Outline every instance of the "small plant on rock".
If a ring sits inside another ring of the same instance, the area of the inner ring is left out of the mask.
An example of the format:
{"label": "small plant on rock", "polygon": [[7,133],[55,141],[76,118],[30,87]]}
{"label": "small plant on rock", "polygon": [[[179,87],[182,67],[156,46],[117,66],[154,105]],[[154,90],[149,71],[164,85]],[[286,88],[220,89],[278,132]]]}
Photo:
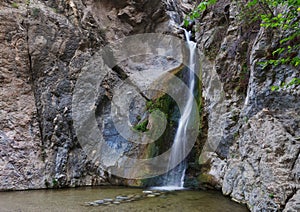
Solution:
{"label": "small plant on rock", "polygon": [[18,9],[19,7],[19,5],[15,2],[14,1],[11,5],[12,7]]}

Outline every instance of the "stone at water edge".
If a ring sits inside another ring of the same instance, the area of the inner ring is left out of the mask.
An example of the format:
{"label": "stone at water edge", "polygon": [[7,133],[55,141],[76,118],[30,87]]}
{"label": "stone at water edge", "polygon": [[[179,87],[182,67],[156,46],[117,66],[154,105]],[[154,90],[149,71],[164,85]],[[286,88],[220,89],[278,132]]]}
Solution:
{"label": "stone at water edge", "polygon": [[122,202],[114,201],[113,204],[120,204]]}
{"label": "stone at water edge", "polygon": [[142,196],[137,194],[137,195],[134,196],[135,199],[141,199],[142,197]]}
{"label": "stone at water edge", "polygon": [[87,203],[86,204],[86,205],[91,206],[98,206],[98,204],[93,202],[89,202]]}
{"label": "stone at water edge", "polygon": [[95,203],[99,205],[104,203],[104,200],[97,200],[92,203]]}
{"label": "stone at water edge", "polygon": [[152,194],[153,192],[154,191],[146,190],[142,192],[144,193],[142,194]]}
{"label": "stone at water edge", "polygon": [[128,200],[130,198],[126,196],[116,196],[116,199],[119,201]]}
{"label": "stone at water edge", "polygon": [[131,195],[126,196],[130,199],[134,197],[136,195],[131,194]]}
{"label": "stone at water edge", "polygon": [[163,192],[161,193],[156,191],[152,191],[148,190],[149,191],[145,191],[141,192],[144,194],[130,194],[126,196],[127,195],[119,195],[114,198],[115,199],[107,198],[100,200],[96,200],[92,202],[86,202],[86,205],[90,206],[109,205],[116,204],[116,205],[127,202],[130,202],[143,199],[149,197],[149,198],[154,197],[160,196],[162,197],[166,194]]}

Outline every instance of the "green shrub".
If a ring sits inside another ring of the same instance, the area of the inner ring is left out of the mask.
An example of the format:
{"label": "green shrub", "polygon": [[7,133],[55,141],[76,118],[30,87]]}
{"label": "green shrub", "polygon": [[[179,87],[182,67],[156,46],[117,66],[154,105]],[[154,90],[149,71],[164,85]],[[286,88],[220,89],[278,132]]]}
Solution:
{"label": "green shrub", "polygon": [[203,1],[200,3],[198,5],[192,12],[190,12],[184,20],[184,26],[187,27],[191,21],[193,21],[198,18],[199,18],[202,12],[206,10],[207,7],[216,3],[218,1],[216,0],[209,0],[207,1]]}

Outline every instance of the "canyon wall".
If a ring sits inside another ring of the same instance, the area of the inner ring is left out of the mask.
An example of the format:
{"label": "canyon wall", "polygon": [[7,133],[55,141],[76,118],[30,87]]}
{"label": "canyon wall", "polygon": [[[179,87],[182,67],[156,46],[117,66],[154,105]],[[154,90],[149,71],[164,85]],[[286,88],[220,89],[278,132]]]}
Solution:
{"label": "canyon wall", "polygon": [[[143,1],[136,3],[129,1],[84,1],[78,0],[72,1],[4,1],[0,2],[1,34],[1,125],[1,159],[0,190],[7,190],[86,185],[96,185],[111,182],[99,165],[95,165],[89,160],[77,141],[74,131],[71,114],[72,94],[78,75],[95,53],[108,43],[126,36],[137,33],[160,31],[168,31],[169,20],[166,14],[166,5],[159,1]],[[103,85],[103,117],[103,122],[107,121],[109,95],[112,85],[123,81],[117,72],[111,72]],[[116,138],[113,129],[109,129],[109,123],[107,123],[107,139],[112,143]],[[96,57],[95,65],[99,62]]]}
{"label": "canyon wall", "polygon": [[[0,3],[0,88],[0,190],[12,190],[110,184],[133,184],[137,183],[109,176],[103,169],[103,164],[93,163],[82,149],[74,131],[72,115],[72,97],[77,78],[82,71],[102,63],[96,53],[109,43],[133,34],[152,32],[163,33],[183,37],[179,29],[175,27],[175,21],[181,22],[184,15],[194,6],[188,1],[125,1],[97,0],[13,1],[5,0]],[[259,63],[270,55],[281,34],[266,31],[256,22],[249,23],[241,17],[242,11],[241,3],[223,0],[205,11],[194,25],[195,37],[200,50],[206,59],[202,61],[204,110],[201,143],[209,142],[217,145],[216,151],[208,151],[199,161],[203,170],[198,178],[202,185],[215,187],[239,202],[246,203],[252,211],[277,211],[285,208],[286,211],[298,211],[300,195],[299,191],[300,169],[299,151],[300,147],[300,108],[299,87],[292,87],[279,91],[271,91],[270,86],[280,84],[300,75],[299,70],[286,66],[280,66],[273,69],[263,69]],[[177,69],[180,65],[168,60],[160,64],[155,58],[146,64],[137,63],[130,69],[128,63],[111,71],[100,86],[97,116],[97,120],[103,129],[103,134],[108,144],[115,145],[117,149],[127,147],[126,141],[116,134],[109,115],[113,88],[122,84],[125,79],[142,69],[167,67],[165,71]],[[222,84],[216,87],[222,88],[220,106],[220,111],[216,113],[215,102],[213,92],[218,92],[213,81],[217,78]],[[143,112],[145,107],[144,101],[138,101],[135,107],[135,113]],[[129,154],[137,156],[141,154],[133,146],[129,146]],[[211,69],[216,73],[215,78],[208,78],[207,74]],[[138,98],[145,101],[145,96],[141,94]],[[131,119],[132,123],[137,123],[136,117]]]}
{"label": "canyon wall", "polygon": [[220,142],[216,151],[211,152],[206,155],[208,161],[203,167],[204,172],[200,178],[207,183],[221,189],[225,195],[229,195],[236,201],[246,203],[252,211],[278,211],[283,209],[288,202],[285,211],[299,211],[299,186],[300,174],[299,163],[300,143],[299,138],[300,112],[299,108],[300,100],[300,88],[294,86],[278,91],[271,91],[271,86],[289,82],[293,77],[299,77],[299,69],[284,65],[273,68],[263,69],[260,63],[269,58],[279,42],[280,32],[272,31],[261,28],[259,22],[251,20],[247,11],[243,9],[243,3],[228,1],[220,1],[204,13],[196,26],[196,38],[202,52],[210,58],[210,62],[202,65],[215,69],[223,86],[225,99],[222,101],[224,112],[215,114],[211,113],[212,107],[209,86],[203,88],[208,124],[208,141],[211,135],[210,131],[222,124],[222,134],[218,140]]}

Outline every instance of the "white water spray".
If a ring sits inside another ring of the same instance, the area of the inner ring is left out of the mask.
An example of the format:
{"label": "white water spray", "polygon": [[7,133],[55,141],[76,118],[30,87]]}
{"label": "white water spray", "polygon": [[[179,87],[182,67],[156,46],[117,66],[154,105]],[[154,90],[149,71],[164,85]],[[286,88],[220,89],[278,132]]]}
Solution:
{"label": "white water spray", "polygon": [[189,92],[183,112],[179,121],[178,127],[173,144],[171,153],[170,155],[168,167],[176,167],[170,171],[167,175],[164,181],[164,185],[160,189],[170,190],[174,190],[183,189],[184,183],[185,172],[187,166],[186,161],[181,162],[180,164],[176,166],[176,158],[183,158],[185,151],[185,144],[187,141],[188,136],[187,135],[188,126],[190,122],[192,116],[193,106],[193,101],[194,97],[193,93],[195,86],[195,77],[194,73],[196,66],[195,55],[196,47],[196,43],[190,40],[191,33],[184,29],[186,39],[189,51],[189,60],[188,67],[190,71],[188,80]]}

